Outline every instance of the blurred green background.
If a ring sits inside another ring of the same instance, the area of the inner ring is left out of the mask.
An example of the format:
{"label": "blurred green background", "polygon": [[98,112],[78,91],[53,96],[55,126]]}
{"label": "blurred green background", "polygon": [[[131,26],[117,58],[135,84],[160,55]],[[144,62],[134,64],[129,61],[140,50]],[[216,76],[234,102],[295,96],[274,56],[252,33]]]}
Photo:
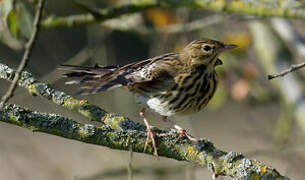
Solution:
{"label": "blurred green background", "polygon": [[[51,84],[54,88],[73,94],[77,88],[65,85],[60,72],[56,68],[61,64],[93,65],[97,63],[103,65],[124,64],[170,52],[177,52],[192,40],[205,37],[239,45],[238,49],[221,55],[224,65],[217,68],[220,81],[216,94],[206,109],[197,114],[181,117],[172,117],[172,119],[197,137],[205,137],[211,140],[220,150],[241,152],[251,158],[257,159],[271,166],[292,179],[304,179],[305,146],[304,69],[271,81],[267,81],[267,75],[285,69],[292,63],[297,63],[305,60],[305,19],[266,18],[250,15],[225,13],[185,7],[167,9],[161,8],[152,8],[101,23],[97,23],[68,27],[42,27],[26,70],[31,71],[39,80]],[[129,161],[129,153],[82,143],[49,135],[36,133],[0,122],[0,169],[1,179],[17,180],[22,179],[80,179],[84,180],[113,179],[128,179],[127,168]],[[22,58],[24,46],[32,30],[35,0],[12,1],[12,9],[6,5],[10,0],[1,0],[0,8],[0,62],[16,68]],[[154,157],[141,154],[133,154],[134,179],[183,179],[188,180],[211,179],[211,174],[207,169],[197,168],[185,163],[163,158],[158,159]],[[138,114],[139,108],[130,93],[123,89],[117,89],[90,96],[78,96],[111,112],[116,112],[138,122],[143,122]],[[99,1],[54,0],[46,2],[42,18],[52,15],[64,16],[87,13],[86,7],[93,10],[106,7],[119,6],[130,2],[122,0]],[[82,122],[91,123],[77,113],[66,110],[38,97],[32,97],[22,88],[16,90],[11,102],[42,112],[61,114]],[[162,122],[158,115],[149,114],[148,118],[152,125],[165,129],[170,127]],[[1,80],[0,85],[0,94],[4,94],[9,86],[8,82]],[[9,14],[4,12],[10,8]],[[230,179],[222,177],[218,179]]]}

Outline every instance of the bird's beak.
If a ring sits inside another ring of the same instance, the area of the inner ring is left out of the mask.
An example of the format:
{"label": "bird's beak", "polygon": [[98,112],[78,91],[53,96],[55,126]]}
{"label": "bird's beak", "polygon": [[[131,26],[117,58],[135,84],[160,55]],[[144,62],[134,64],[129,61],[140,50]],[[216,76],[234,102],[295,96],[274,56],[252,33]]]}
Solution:
{"label": "bird's beak", "polygon": [[224,49],[232,49],[237,47],[237,45],[233,44],[225,44],[224,47]]}
{"label": "bird's beak", "polygon": [[224,47],[219,50],[219,52],[222,52],[228,50],[233,49],[239,46],[235,45],[236,44],[224,44]]}

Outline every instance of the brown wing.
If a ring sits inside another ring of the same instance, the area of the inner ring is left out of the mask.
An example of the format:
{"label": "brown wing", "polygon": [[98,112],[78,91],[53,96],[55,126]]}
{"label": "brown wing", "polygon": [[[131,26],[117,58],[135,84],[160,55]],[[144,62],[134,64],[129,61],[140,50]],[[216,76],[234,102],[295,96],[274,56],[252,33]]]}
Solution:
{"label": "brown wing", "polygon": [[62,65],[69,68],[71,67],[75,69],[60,68],[71,72],[64,74],[64,77],[75,78],[76,80],[66,82],[66,84],[83,84],[78,94],[92,94],[122,86],[127,86],[132,85],[136,83],[147,82],[152,80],[156,78],[162,74],[164,70],[163,66],[170,66],[164,62],[178,59],[179,54],[173,53],[169,53],[157,57],[137,62],[131,63],[121,67],[115,66],[105,66],[105,67],[97,65],[93,67],[76,66],[68,65]]}

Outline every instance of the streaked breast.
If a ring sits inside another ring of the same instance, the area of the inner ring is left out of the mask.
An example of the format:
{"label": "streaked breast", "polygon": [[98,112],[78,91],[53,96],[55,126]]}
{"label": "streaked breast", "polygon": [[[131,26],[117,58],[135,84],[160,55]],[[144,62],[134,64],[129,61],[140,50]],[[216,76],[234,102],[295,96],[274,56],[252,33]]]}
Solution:
{"label": "streaked breast", "polygon": [[213,96],[215,92],[217,85],[216,75],[214,71],[210,72],[204,73],[199,72],[190,76],[184,78],[181,86],[177,85],[170,90],[166,95],[161,96],[161,102],[168,105],[169,107],[168,109],[177,113],[187,114],[199,111],[207,105],[210,100]]}

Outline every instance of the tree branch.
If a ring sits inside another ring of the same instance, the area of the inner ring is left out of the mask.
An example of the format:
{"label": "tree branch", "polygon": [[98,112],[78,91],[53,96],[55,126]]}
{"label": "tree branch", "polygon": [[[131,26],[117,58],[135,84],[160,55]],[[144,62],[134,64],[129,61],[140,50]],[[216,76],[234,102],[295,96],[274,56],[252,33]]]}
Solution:
{"label": "tree branch", "polygon": [[281,77],[285,76],[285,75],[294,71],[301,68],[305,67],[305,62],[301,62],[303,63],[294,64],[290,66],[291,67],[278,73],[268,75],[268,80],[270,80],[274,78]]}
{"label": "tree branch", "polygon": [[[0,121],[27,128],[35,132],[42,132],[97,145],[106,146],[110,148],[129,151],[130,150],[142,153],[146,139],[146,126],[134,122],[125,117],[107,112],[100,108],[85,101],[75,99],[63,92],[56,90],[44,83],[40,83],[28,72],[25,71],[21,73],[21,77],[17,84],[26,88],[34,95],[38,95],[48,99],[57,104],[79,112],[90,119],[104,123],[103,127],[79,123],[70,119],[59,115],[34,112],[16,105],[6,105],[0,112]],[[159,155],[181,161],[186,161],[200,166],[209,168],[216,177],[218,175],[229,176],[236,179],[267,179],[288,180],[289,178],[282,176],[273,168],[265,165],[258,161],[245,158],[242,154],[234,152],[224,152],[214,147],[212,143],[205,139],[201,139],[197,142],[193,142],[186,140],[180,140],[176,142],[178,135],[175,130],[166,131],[155,128],[154,131],[158,133],[165,133],[169,136],[155,138],[159,151]],[[0,63],[0,78],[11,81],[16,71]],[[153,154],[153,148],[149,147],[146,153]]]}
{"label": "tree branch", "polygon": [[[274,1],[266,2],[268,1],[258,0],[254,2],[246,1],[231,1],[225,0],[221,1],[209,0],[182,0],[178,1],[168,0],[131,0],[129,4],[123,6],[107,8],[94,11],[94,15],[89,13],[85,14],[81,14],[68,16],[64,17],[50,16],[43,21],[41,25],[45,28],[58,27],[69,27],[100,23],[108,19],[114,18],[122,15],[127,14],[138,12],[151,8],[159,7],[162,8],[167,8],[190,7],[205,10],[221,11],[226,12],[246,14],[251,14],[261,16],[275,16],[295,18],[305,18],[305,10],[302,6],[302,3],[298,3],[293,1],[281,0],[277,0],[281,2],[274,3]],[[285,3],[282,1],[288,1]]]}
{"label": "tree branch", "polygon": [[33,46],[36,40],[38,32],[39,32],[39,26],[41,18],[42,10],[43,10],[44,0],[40,0],[36,11],[34,22],[34,26],[33,31],[29,40],[26,44],[25,49],[25,51],[23,57],[15,75],[11,85],[6,93],[2,98],[0,104],[0,109],[4,107],[2,106],[12,97],[15,90],[17,86],[17,83],[20,77],[21,72],[23,71],[26,66],[31,54]]}
{"label": "tree branch", "polygon": [[[64,107],[78,112],[92,121],[103,122],[108,115],[109,114],[97,106],[89,104],[86,100],[78,100],[64,92],[54,89],[49,85],[45,83],[41,83],[37,81],[37,79],[32,76],[32,74],[26,71],[23,71],[20,76],[18,83],[19,86],[28,89],[30,94],[36,96],[40,96],[49,100],[56,104]],[[0,78],[5,79],[9,81],[12,81],[15,75],[16,71],[5,65],[0,63]],[[114,116],[118,119],[122,116]]]}
{"label": "tree branch", "polygon": [[166,33],[171,34],[185,32],[189,32],[199,30],[212,25],[219,24],[220,22],[224,22],[227,18],[221,15],[217,14],[215,15],[210,15],[203,18],[194,20],[189,22],[179,22],[177,23],[164,26],[156,27],[151,27],[143,26],[140,22],[136,23],[130,23],[130,21],[136,22],[138,20],[133,16],[127,16],[123,18],[114,19],[105,21],[101,26],[103,28],[111,30],[128,31],[134,32],[138,34],[145,35],[155,33]]}
{"label": "tree branch", "polygon": [[[6,105],[0,112],[0,121],[12,124],[29,129],[34,132],[41,132],[55,135],[87,143],[105,146],[110,148],[128,151],[130,148],[135,152],[143,153],[143,150],[146,138],[146,127],[128,120],[128,121],[120,124],[122,130],[114,130],[111,125],[106,125],[99,127],[92,125],[79,123],[69,118],[66,118],[59,115],[34,112],[16,105]],[[220,150],[216,149],[212,143],[204,139],[202,139],[196,143],[186,140],[176,141],[178,134],[173,131],[167,131],[168,136],[164,137],[159,137],[156,139],[159,150],[159,155],[181,161],[187,161],[193,164],[209,168],[216,176],[219,175],[230,176],[237,179],[288,179],[287,177],[283,177],[274,169],[254,160],[249,160],[239,153],[231,152],[227,153]],[[153,149],[149,146],[147,153],[152,155]],[[161,130],[155,129],[155,131],[161,132]]]}

